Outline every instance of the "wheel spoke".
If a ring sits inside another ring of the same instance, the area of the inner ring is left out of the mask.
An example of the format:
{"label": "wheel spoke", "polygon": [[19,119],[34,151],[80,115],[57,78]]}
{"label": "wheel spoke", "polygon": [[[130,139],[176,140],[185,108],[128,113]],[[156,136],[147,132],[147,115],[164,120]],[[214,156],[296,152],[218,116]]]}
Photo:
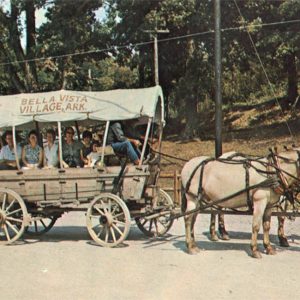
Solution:
{"label": "wheel spoke", "polygon": [[115,230],[119,232],[118,233],[122,236],[123,236],[123,232],[114,224],[112,224],[112,228],[113,226]]}
{"label": "wheel spoke", "polygon": [[126,223],[122,222],[118,220],[113,220],[113,224],[114,223],[125,226]]}
{"label": "wheel spoke", "polygon": [[94,206],[94,210],[95,208],[99,213],[100,214],[103,216],[105,216],[105,213],[101,211],[98,207]]}
{"label": "wheel spoke", "polygon": [[22,219],[18,219],[11,217],[6,217],[6,220],[9,220],[14,222],[23,223],[23,220]]}
{"label": "wheel spoke", "polygon": [[[104,227],[101,227],[97,235],[98,239],[102,233],[104,229]],[[101,225],[99,224],[98,224],[99,226]]]}
{"label": "wheel spoke", "polygon": [[42,218],[40,221],[45,229],[47,228],[47,227],[43,221]]}
{"label": "wheel spoke", "polygon": [[110,229],[110,231],[112,235],[114,243],[115,241],[116,243],[116,239],[114,230],[111,226]]}
{"label": "wheel spoke", "polygon": [[6,216],[9,216],[17,213],[23,210],[21,209],[23,208],[18,208],[20,209],[17,209],[11,212],[6,214]]}
{"label": "wheel spoke", "polygon": [[119,218],[120,216],[124,216],[124,212],[122,212],[116,215],[114,215],[114,218]]}
{"label": "wheel spoke", "polygon": [[115,212],[118,208],[118,206],[117,205],[114,205],[113,210],[112,209],[111,213],[113,216]]}
{"label": "wheel spoke", "polygon": [[5,210],[5,206],[7,197],[7,193],[4,193],[2,207],[3,212]]}
{"label": "wheel spoke", "polygon": [[12,240],[11,239],[7,229],[7,225],[5,224],[3,225],[4,231],[8,241]]}
{"label": "wheel spoke", "polygon": [[158,222],[165,228],[166,228],[168,227],[164,225],[160,220],[161,219],[157,219]]}
{"label": "wheel spoke", "polygon": [[140,224],[143,226],[149,221],[146,219],[143,221],[144,222]]}
{"label": "wheel spoke", "polygon": [[10,208],[11,208],[15,201],[15,199],[13,199],[13,200],[10,204],[6,209],[5,212],[8,212]]}
{"label": "wheel spoke", "polygon": [[152,228],[153,222],[152,218],[150,221],[149,230],[148,230],[150,233]]}
{"label": "wheel spoke", "polygon": [[108,212],[111,213],[111,199],[109,199],[108,204]]}
{"label": "wheel spoke", "polygon": [[37,223],[37,221],[34,221],[34,224],[35,232],[38,232]]}
{"label": "wheel spoke", "polygon": [[20,232],[18,231],[17,230],[7,219],[5,223],[17,234]]}
{"label": "wheel spoke", "polygon": [[108,240],[109,232],[107,227],[105,227],[106,232],[105,233],[105,241],[107,244]]}
{"label": "wheel spoke", "polygon": [[159,232],[157,224],[157,219],[154,219],[154,223],[156,231],[156,233],[160,233]]}

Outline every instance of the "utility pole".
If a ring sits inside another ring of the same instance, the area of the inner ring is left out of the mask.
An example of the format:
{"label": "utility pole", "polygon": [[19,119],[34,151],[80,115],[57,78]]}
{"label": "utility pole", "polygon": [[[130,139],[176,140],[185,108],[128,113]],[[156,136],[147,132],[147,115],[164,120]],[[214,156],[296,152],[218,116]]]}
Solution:
{"label": "utility pole", "polygon": [[159,85],[159,69],[158,52],[158,45],[157,34],[160,33],[169,33],[169,30],[160,30],[156,29],[154,30],[144,30],[144,32],[150,33],[150,36],[154,38],[154,79],[155,85]]}
{"label": "utility pole", "polygon": [[222,155],[222,96],[221,89],[222,91],[221,78],[222,74],[221,61],[221,15],[220,0],[214,0],[214,4],[215,26],[215,105],[216,109],[215,114],[215,129],[216,133],[215,144],[215,156],[218,157]]}

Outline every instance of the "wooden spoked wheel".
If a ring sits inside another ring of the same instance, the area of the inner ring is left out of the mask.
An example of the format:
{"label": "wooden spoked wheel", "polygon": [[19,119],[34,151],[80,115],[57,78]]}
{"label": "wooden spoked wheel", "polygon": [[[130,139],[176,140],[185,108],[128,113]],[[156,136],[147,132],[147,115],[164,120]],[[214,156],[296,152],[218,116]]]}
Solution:
{"label": "wooden spoked wheel", "polygon": [[7,189],[0,188],[0,244],[10,244],[17,240],[21,237],[28,222],[29,217],[27,211],[26,206],[22,198],[15,192],[11,190]]}
{"label": "wooden spoked wheel", "polygon": [[57,217],[55,216],[49,216],[45,217],[44,216],[40,217],[34,217],[32,218],[33,220],[30,225],[25,228],[25,232],[27,235],[34,236],[39,236],[44,234],[50,230],[54,225],[57,219]]}
{"label": "wooden spoked wheel", "polygon": [[114,247],[123,242],[127,237],[130,230],[130,223],[131,223],[129,210],[123,200],[114,194],[106,193],[98,196],[93,200],[87,211],[87,228],[90,235],[96,243],[102,246],[107,247]]}
{"label": "wooden spoked wheel", "polygon": [[170,219],[171,213],[173,206],[174,205],[171,197],[164,190],[160,189],[159,192],[157,203],[157,207],[163,207],[162,211],[168,211],[169,209],[169,213],[165,214],[165,215],[150,219],[150,220],[146,219],[143,217],[136,218],[135,220],[138,227],[146,236],[151,237],[157,237],[162,236],[168,232],[171,227],[173,223],[173,219]]}

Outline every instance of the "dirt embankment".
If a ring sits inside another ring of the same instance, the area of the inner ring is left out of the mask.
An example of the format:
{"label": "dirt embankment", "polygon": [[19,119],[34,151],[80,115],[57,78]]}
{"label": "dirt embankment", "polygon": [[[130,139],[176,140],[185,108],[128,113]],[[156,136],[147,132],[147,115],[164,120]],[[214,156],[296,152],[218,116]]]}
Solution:
{"label": "dirt embankment", "polygon": [[[233,151],[260,156],[268,155],[270,147],[277,147],[279,151],[283,150],[285,146],[300,145],[300,111],[290,111],[284,112],[273,103],[268,102],[258,105],[253,105],[237,107],[233,110],[229,112],[224,112],[223,130],[222,135],[223,136],[222,147],[223,152]],[[214,156],[215,152],[215,122],[213,114],[207,114],[207,120],[200,120],[204,127],[200,131],[199,139],[189,140],[183,141],[174,128],[171,130],[167,127],[162,148],[162,152],[188,160],[194,157],[203,155]],[[163,158],[162,163],[162,169],[165,171],[171,171],[179,169],[183,166],[184,162],[168,158]]]}

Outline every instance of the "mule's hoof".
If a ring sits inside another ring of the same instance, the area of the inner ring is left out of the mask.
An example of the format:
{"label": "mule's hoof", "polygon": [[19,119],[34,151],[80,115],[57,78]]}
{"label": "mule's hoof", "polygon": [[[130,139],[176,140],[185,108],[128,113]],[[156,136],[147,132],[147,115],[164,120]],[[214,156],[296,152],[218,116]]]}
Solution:
{"label": "mule's hoof", "polygon": [[220,234],[220,238],[223,240],[230,240],[230,238],[228,234],[222,233],[224,234]]}
{"label": "mule's hoof", "polygon": [[210,236],[211,241],[218,241],[219,239],[217,235],[218,234],[214,234]]}
{"label": "mule's hoof", "polygon": [[187,250],[187,252],[188,254],[193,255],[197,254],[201,251],[200,250],[198,247],[194,247]]}
{"label": "mule's hoof", "polygon": [[261,259],[262,257],[261,253],[258,251],[253,251],[252,254],[253,259],[254,258]]}
{"label": "mule's hoof", "polygon": [[289,247],[290,246],[288,241],[286,237],[283,237],[279,238],[279,245],[282,247]]}
{"label": "mule's hoof", "polygon": [[276,250],[270,246],[266,248],[266,253],[269,255],[276,255]]}

